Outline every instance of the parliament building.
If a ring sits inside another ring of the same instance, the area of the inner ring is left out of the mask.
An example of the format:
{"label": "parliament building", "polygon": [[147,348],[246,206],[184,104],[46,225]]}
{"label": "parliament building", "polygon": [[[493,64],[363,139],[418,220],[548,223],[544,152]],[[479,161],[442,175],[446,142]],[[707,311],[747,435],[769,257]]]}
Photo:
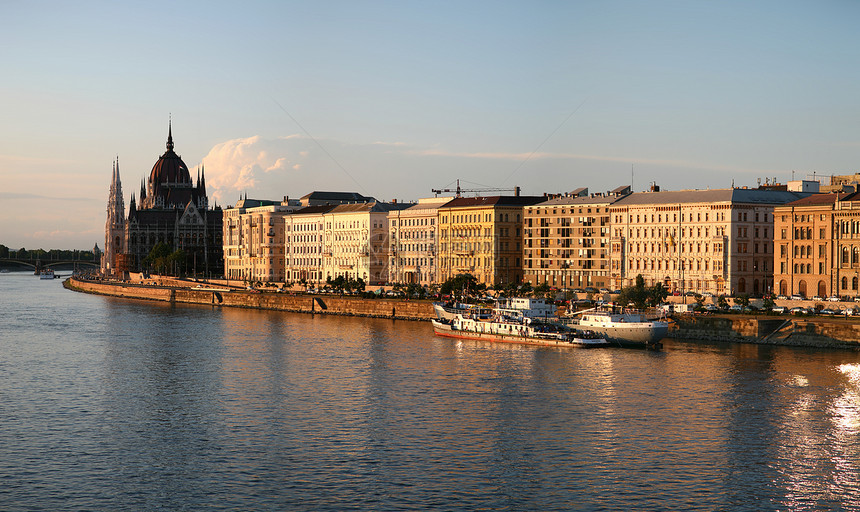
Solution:
{"label": "parliament building", "polygon": [[184,273],[207,276],[222,276],[224,271],[222,243],[222,212],[220,207],[210,208],[206,191],[204,170],[198,170],[196,182],[192,181],[188,167],[174,150],[171,124],[169,126],[166,150],[155,163],[147,179],[141,184],[139,203],[132,194],[127,215],[125,215],[118,161],[114,166],[107,211],[105,251],[102,261],[102,270],[105,274],[116,275],[131,271],[148,271],[144,260],[156,245],[163,242],[174,252],[180,250],[185,254]]}

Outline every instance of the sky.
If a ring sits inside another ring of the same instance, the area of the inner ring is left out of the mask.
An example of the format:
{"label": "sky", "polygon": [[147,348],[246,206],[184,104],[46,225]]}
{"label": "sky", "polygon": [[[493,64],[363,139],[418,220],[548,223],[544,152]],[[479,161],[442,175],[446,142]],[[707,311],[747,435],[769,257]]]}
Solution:
{"label": "sky", "polygon": [[262,199],[298,198],[314,190],[353,191],[387,201],[433,197],[432,190],[461,186],[468,189],[521,189],[524,195],[566,192],[583,186],[595,193],[630,184],[639,192],[655,183],[665,190],[720,188],[858,172],[860,151],[860,49],[856,31],[860,2],[850,1],[451,1],[108,2],[0,2],[0,243],[14,249],[103,249],[107,202],[113,163],[118,158],[126,207],[165,149],[169,121],[177,151],[193,173],[203,166],[210,202],[226,208],[243,196]]}

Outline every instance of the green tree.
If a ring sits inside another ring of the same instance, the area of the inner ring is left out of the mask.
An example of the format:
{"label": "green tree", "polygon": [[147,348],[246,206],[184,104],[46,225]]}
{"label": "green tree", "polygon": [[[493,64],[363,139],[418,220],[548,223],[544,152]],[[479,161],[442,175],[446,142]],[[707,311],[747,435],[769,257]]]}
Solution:
{"label": "green tree", "polygon": [[647,287],[641,273],[635,278],[635,286],[624,288],[619,295],[618,300],[622,305],[633,303],[636,308],[641,309],[648,307],[654,307],[665,300],[668,292],[662,283],[658,283],[651,287]]}
{"label": "green tree", "polygon": [[774,306],[775,308],[775,303],[771,295],[767,295],[763,298],[762,303],[762,308],[767,311],[771,311]]}
{"label": "green tree", "polygon": [[158,242],[151,250],[147,256],[143,259],[143,265],[151,269],[154,273],[161,274],[166,274],[169,266],[169,259],[171,252],[169,246],[163,242]]}
{"label": "green tree", "polygon": [[546,283],[542,283],[534,288],[533,292],[535,297],[542,298],[546,298],[550,291],[550,286]]}
{"label": "green tree", "polygon": [[718,296],[717,304],[719,308],[724,309],[728,309],[728,302],[727,298],[725,294]]}
{"label": "green tree", "polygon": [[445,281],[440,287],[440,293],[452,295],[460,299],[465,299],[477,295],[487,287],[478,283],[476,278],[471,273],[461,273]]}
{"label": "green tree", "polygon": [[735,305],[741,306],[742,309],[745,309],[749,307],[750,303],[749,294],[741,294],[734,298]]}

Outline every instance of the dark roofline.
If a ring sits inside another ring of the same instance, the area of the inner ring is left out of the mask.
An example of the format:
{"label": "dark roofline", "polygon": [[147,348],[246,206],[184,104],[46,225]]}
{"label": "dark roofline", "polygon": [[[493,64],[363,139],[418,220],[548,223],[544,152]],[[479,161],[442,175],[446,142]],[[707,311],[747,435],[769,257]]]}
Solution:
{"label": "dark roofline", "polygon": [[473,206],[529,206],[546,200],[546,197],[540,196],[479,196],[481,197],[455,198],[439,208],[475,207]]}

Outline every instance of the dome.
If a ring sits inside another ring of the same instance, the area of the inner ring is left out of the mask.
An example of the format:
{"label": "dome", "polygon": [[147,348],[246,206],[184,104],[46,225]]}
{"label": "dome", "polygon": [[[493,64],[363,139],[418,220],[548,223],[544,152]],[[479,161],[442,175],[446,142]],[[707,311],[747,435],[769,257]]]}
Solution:
{"label": "dome", "polygon": [[179,183],[192,184],[191,177],[187,167],[180,157],[173,151],[172,126],[170,126],[166,146],[167,150],[158,160],[154,165],[150,174],[149,183],[154,186],[167,183],[175,184]]}

